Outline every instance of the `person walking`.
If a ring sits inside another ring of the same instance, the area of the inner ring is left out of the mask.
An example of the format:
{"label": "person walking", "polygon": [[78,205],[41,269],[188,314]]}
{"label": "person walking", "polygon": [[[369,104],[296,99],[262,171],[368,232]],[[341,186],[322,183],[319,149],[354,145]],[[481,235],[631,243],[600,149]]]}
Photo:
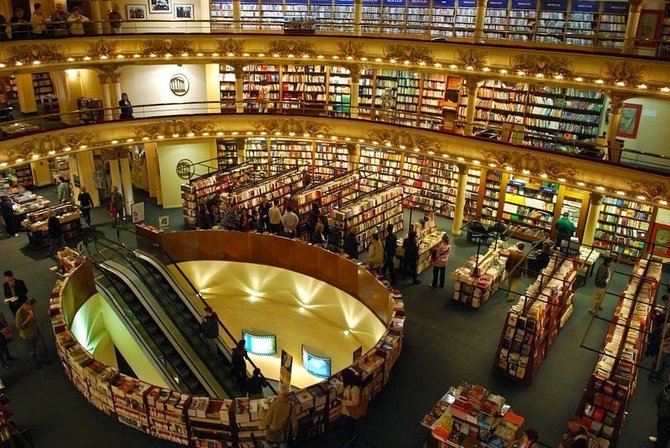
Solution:
{"label": "person walking", "polygon": [[81,186],[79,195],[78,195],[77,199],[79,203],[79,207],[81,212],[84,217],[85,221],[90,228],[91,224],[91,210],[93,206],[92,198],[84,186]]}
{"label": "person walking", "polygon": [[241,387],[245,387],[247,380],[246,358],[248,357],[247,352],[245,346],[245,342],[242,338],[236,345],[232,352],[231,359],[232,370],[233,374],[236,379],[239,386]]}
{"label": "person walking", "polygon": [[202,320],[200,330],[210,350],[215,355],[219,354],[217,345],[219,332],[218,316],[209,305],[204,308],[204,316]]}
{"label": "person walking", "polygon": [[121,34],[121,29],[123,18],[120,12],[120,6],[115,2],[112,6],[112,10],[108,13],[108,18],[110,26],[110,30],[112,34]]}
{"label": "person walking", "polygon": [[670,440],[670,385],[666,385],[656,398],[657,418],[657,431],[656,436],[649,436],[649,441],[656,444],[654,445],[658,448],[667,448]]}
{"label": "person walking", "polygon": [[596,287],[590,304],[589,313],[595,316],[599,311],[603,309],[601,306],[611,274],[610,267],[611,257],[604,257],[603,261],[596,273],[595,280],[594,282]]}
{"label": "person walking", "polygon": [[294,406],[288,399],[288,386],[282,385],[279,390],[277,396],[270,405],[267,411],[259,423],[259,429],[264,431],[265,443],[265,448],[287,448],[290,440],[294,439],[297,434],[298,426],[297,412]]}
{"label": "person walking", "polygon": [[393,224],[387,224],[386,231],[386,237],[384,243],[384,261],[381,272],[381,275],[385,275],[388,269],[391,285],[395,286],[397,282],[394,264],[396,251],[397,251],[397,238],[393,231],[394,229]]}
{"label": "person walking", "polygon": [[133,109],[127,93],[123,92],[121,98],[119,101],[120,114],[119,119],[121,120],[134,119],[133,113]]}
{"label": "person walking", "polygon": [[71,200],[72,192],[71,186],[69,182],[65,180],[64,176],[59,176],[56,181],[57,185],[57,202],[62,203],[68,202]]}
{"label": "person walking", "polygon": [[558,219],[555,224],[555,229],[557,237],[556,245],[559,249],[561,247],[562,241],[566,240],[569,242],[576,230],[576,226],[569,218],[569,212],[564,212],[561,218]]}
{"label": "person walking", "polygon": [[270,201],[270,206],[268,210],[269,231],[276,235],[280,235],[281,231],[281,221],[282,217],[281,212],[275,201]]}
{"label": "person walking", "polygon": [[113,219],[112,228],[116,227],[118,223],[122,226],[123,222],[124,212],[123,214],[124,200],[122,195],[119,191],[117,186],[113,186],[108,207],[109,212]]}
{"label": "person walking", "polygon": [[522,276],[523,270],[521,265],[524,259],[524,252],[525,245],[519,241],[516,245],[510,248],[506,263],[506,267],[508,278],[508,286],[507,301],[510,302],[514,301],[517,290],[518,284]]}
{"label": "person walking", "polygon": [[580,417],[573,417],[568,420],[568,430],[563,434],[562,441],[559,445],[559,448],[589,448],[589,443],[590,435],[582,423]]}
{"label": "person walking", "polygon": [[253,371],[252,377],[248,379],[246,387],[248,397],[251,399],[263,398],[263,388],[268,386],[268,382],[261,374],[261,370],[256,367]]}
{"label": "person walking", "polygon": [[357,230],[356,226],[350,226],[344,238],[343,245],[343,250],[346,255],[355,260],[358,260],[359,248],[356,232],[357,234]]}
{"label": "person walking", "polygon": [[14,212],[13,203],[8,195],[3,195],[0,204],[0,212],[5,223],[6,233],[9,237],[14,237],[18,236]]}
{"label": "person walking", "polygon": [[53,212],[49,212],[49,218],[47,224],[47,233],[49,240],[49,255],[53,258],[56,254],[57,250],[61,247],[65,245],[63,238],[62,226],[60,220]]}
{"label": "person walking", "polygon": [[439,278],[439,288],[444,288],[446,270],[446,266],[450,254],[451,248],[448,235],[445,233],[442,237],[441,241],[431,256],[433,267],[433,276],[431,286],[434,289],[438,287],[438,276]]}
{"label": "person walking", "polygon": [[411,275],[414,286],[419,284],[422,282],[417,278],[418,272],[417,273],[418,268],[417,264],[419,256],[419,249],[416,240],[416,234],[413,230],[408,233],[408,237],[404,239],[403,244],[404,253],[403,256],[403,270],[409,275]]}
{"label": "person walking", "polygon": [[368,247],[368,255],[366,261],[369,266],[374,270],[379,271],[383,263],[384,253],[384,249],[383,245],[379,239],[379,233],[372,234],[372,239]]}
{"label": "person walking", "polygon": [[4,273],[4,283],[3,285],[5,301],[8,305],[14,317],[18,310],[28,299],[28,290],[24,281],[16,278],[11,270],[6,270]]}
{"label": "person walking", "polygon": [[291,206],[287,206],[286,210],[284,214],[281,219],[282,224],[284,232],[284,236],[291,238],[295,238],[297,235],[297,228],[299,223],[299,219],[297,215],[293,211]]}
{"label": "person walking", "polygon": [[42,362],[51,365],[51,361],[49,356],[44,338],[40,329],[38,323],[35,313],[36,303],[36,299],[30,299],[20,307],[16,314],[16,326],[19,331],[20,338],[25,341],[30,354],[35,360],[37,368],[41,368]]}

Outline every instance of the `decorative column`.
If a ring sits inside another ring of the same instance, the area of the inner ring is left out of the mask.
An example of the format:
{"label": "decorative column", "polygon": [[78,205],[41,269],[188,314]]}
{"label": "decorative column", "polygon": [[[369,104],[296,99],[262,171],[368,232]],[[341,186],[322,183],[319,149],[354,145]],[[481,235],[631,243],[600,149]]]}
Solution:
{"label": "decorative column", "polygon": [[603,195],[598,193],[590,193],[590,205],[588,211],[582,239],[583,244],[591,246],[593,245],[596,229],[603,203],[602,204]]}
{"label": "decorative column", "polygon": [[[112,107],[117,107],[118,103],[121,99],[122,91],[120,81],[120,72],[115,71],[109,73],[109,92],[111,97],[111,101]],[[120,115],[120,111],[115,110],[111,113],[116,119]]]}
{"label": "decorative column", "polygon": [[363,0],[354,0],[354,36],[361,36],[362,11]]}
{"label": "decorative column", "polygon": [[90,3],[91,14],[91,18],[93,22],[94,33],[99,35],[103,33],[102,23],[101,6],[99,0],[91,0]]}
{"label": "decorative column", "polygon": [[474,36],[475,42],[479,42],[484,40],[484,28],[487,0],[477,0],[476,13],[476,18]]}
{"label": "decorative column", "polygon": [[452,234],[456,236],[461,234],[461,228],[463,224],[464,212],[467,188],[467,177],[468,169],[466,164],[458,164],[458,183],[454,214],[452,226]]}
{"label": "decorative column", "polygon": [[358,118],[359,89],[360,77],[360,70],[357,65],[354,67],[350,67],[350,77],[351,81],[350,104],[351,108],[350,117],[353,118]]}
{"label": "decorative column", "polygon": [[103,32],[106,34],[111,34],[111,29],[110,25],[108,21],[109,16],[109,12],[111,12],[112,8],[112,0],[102,0],[100,4],[101,4],[101,13],[103,17]]}
{"label": "decorative column", "polygon": [[110,170],[110,174],[112,186],[116,186],[121,192],[122,188],[122,184],[120,166],[118,158],[114,158],[108,160]]}
{"label": "decorative column", "polygon": [[235,84],[235,98],[236,104],[235,108],[237,113],[244,113],[244,73],[242,64],[234,64]]}
{"label": "decorative column", "polygon": [[464,134],[467,136],[472,136],[474,131],[473,126],[474,121],[475,117],[477,93],[480,83],[479,79],[474,77],[465,77],[467,92],[467,102],[465,123]]}
{"label": "decorative column", "polygon": [[607,160],[614,162],[619,162],[622,149],[616,139],[624,103],[627,98],[626,96],[617,93],[607,92],[610,102],[609,122],[606,133],[608,151]]}
{"label": "decorative column", "polygon": [[642,0],[628,0],[629,6],[629,11],[623,45],[622,52],[627,54],[628,53],[635,53],[635,40],[637,33],[642,7]]}
{"label": "decorative column", "polygon": [[240,0],[233,0],[232,5],[233,3],[233,32],[236,33],[240,33],[241,31],[241,4]]}
{"label": "decorative column", "polygon": [[125,214],[130,217],[131,214],[131,206],[134,202],[134,197],[133,193],[131,172],[130,167],[128,153],[124,151],[120,156],[119,163],[120,167],[121,181],[123,189],[123,194],[125,205]]}
{"label": "decorative column", "polygon": [[35,93],[32,76],[30,73],[21,73],[15,75],[18,95],[20,112],[23,113],[32,113],[38,111]]}
{"label": "decorative column", "polygon": [[111,99],[108,82],[109,78],[107,72],[102,72],[98,71],[97,74],[99,82],[101,86],[103,96],[104,118],[105,121],[108,121],[112,119],[112,112],[110,108],[112,107]]}
{"label": "decorative column", "polygon": [[360,144],[347,144],[348,156],[348,170],[355,170],[359,168],[360,164]]}

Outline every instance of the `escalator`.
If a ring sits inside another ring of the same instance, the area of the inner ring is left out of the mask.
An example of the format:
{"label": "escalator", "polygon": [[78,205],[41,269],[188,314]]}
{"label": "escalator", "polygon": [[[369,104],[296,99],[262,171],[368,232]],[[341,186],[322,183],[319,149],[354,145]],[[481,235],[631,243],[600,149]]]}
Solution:
{"label": "escalator", "polygon": [[199,313],[194,308],[189,309],[190,302],[179,295],[175,290],[182,291],[175,285],[167,282],[165,276],[156,266],[137,256],[125,247],[109,240],[99,239],[96,244],[106,249],[107,257],[99,266],[111,275],[122,280],[125,295],[137,299],[134,308],[143,307],[148,316],[144,316],[144,320],[151,319],[153,325],[158,326],[167,344],[171,345],[175,352],[172,356],[180,358],[185,367],[190,370],[193,378],[189,378],[189,383],[198,382],[208,395],[224,398],[242,396],[243,392],[239,388],[230,372],[229,355],[222,344],[219,349],[225,356],[212,354],[200,331]]}

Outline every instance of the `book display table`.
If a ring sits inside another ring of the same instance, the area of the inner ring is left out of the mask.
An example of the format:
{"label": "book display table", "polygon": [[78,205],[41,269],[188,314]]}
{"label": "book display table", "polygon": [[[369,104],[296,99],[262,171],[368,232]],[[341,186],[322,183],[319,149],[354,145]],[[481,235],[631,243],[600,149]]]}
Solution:
{"label": "book display table", "polygon": [[[417,274],[421,273],[430,267],[431,252],[439,245],[445,232],[437,229],[433,214],[427,220],[413,223],[411,227],[412,231],[416,232],[417,236],[417,244],[419,248],[419,258],[417,264]],[[396,267],[401,268],[400,264],[405,251],[403,247],[404,238],[399,238],[397,243],[398,247],[396,254]]]}
{"label": "book display table", "polygon": [[43,209],[39,211],[27,214],[25,219],[20,224],[27,229],[30,244],[37,247],[41,246],[45,243],[47,236],[49,214],[52,213],[57,216],[61,224],[62,234],[64,240],[68,241],[77,238],[81,232],[81,214],[77,206],[71,203],[67,203]]}
{"label": "book display table", "polygon": [[424,447],[429,448],[468,448],[472,447],[503,448],[514,439],[516,433],[523,423],[524,418],[512,412],[509,405],[505,404],[505,398],[492,393],[482,386],[464,382],[459,386],[450,388],[423,419],[421,424],[431,430]]}
{"label": "book display table", "polygon": [[473,308],[481,308],[498,289],[506,275],[506,262],[509,252],[507,243],[498,240],[485,254],[471,256],[465,263],[454,270],[451,275],[454,282],[454,291],[453,300],[461,302]]}

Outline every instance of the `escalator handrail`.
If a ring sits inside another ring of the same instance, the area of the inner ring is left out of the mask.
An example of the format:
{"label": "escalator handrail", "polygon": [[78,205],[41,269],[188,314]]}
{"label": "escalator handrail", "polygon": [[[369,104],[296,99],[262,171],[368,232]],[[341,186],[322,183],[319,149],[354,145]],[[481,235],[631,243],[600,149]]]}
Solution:
{"label": "escalator handrail", "polygon": [[[175,268],[186,282],[201,302],[203,306],[207,306],[207,304],[199,290],[198,290],[178,264],[164,248],[157,242],[144,237],[129,229],[121,228],[117,228],[117,237],[118,241],[128,252],[133,253],[122,240],[120,236],[120,231],[122,230],[131,234],[138,238],[143,238],[148,241],[151,245],[159,250],[168,260],[171,265],[175,267]],[[237,340],[217,315],[218,322],[232,342],[233,346],[237,345]],[[247,356],[246,359],[254,369],[261,371],[261,377],[266,379],[260,368],[254,363],[252,359]],[[277,393],[273,386],[268,382],[267,384],[273,393]]]}

